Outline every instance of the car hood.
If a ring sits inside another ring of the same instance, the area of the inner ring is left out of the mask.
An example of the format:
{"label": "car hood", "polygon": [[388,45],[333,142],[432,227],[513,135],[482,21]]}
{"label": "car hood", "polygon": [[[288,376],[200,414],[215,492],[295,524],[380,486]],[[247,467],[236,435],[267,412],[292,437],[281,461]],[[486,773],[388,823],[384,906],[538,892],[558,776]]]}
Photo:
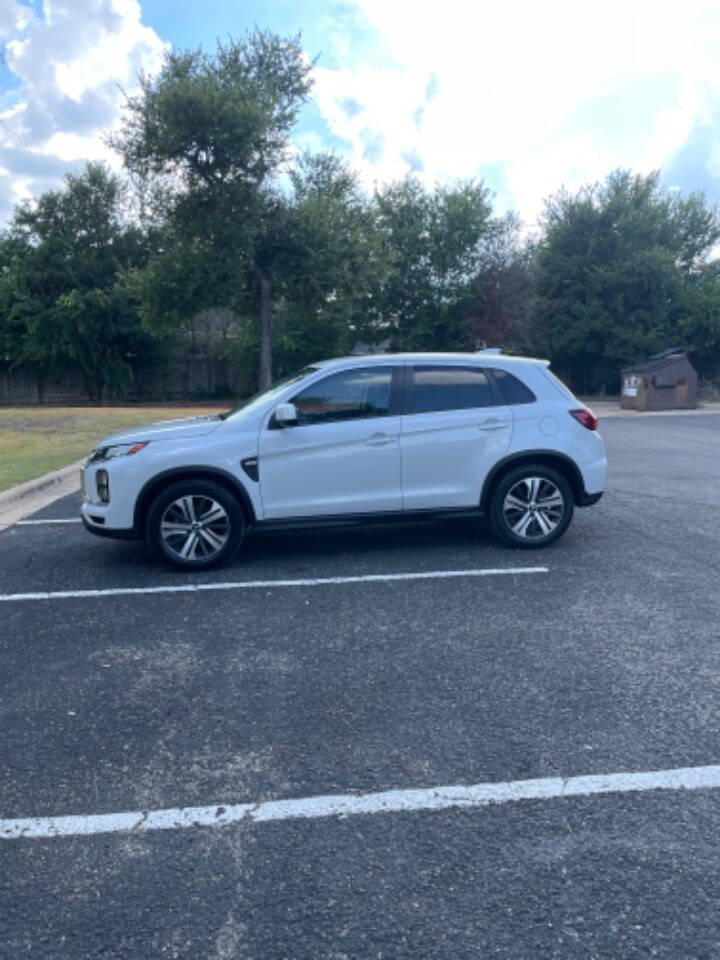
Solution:
{"label": "car hood", "polygon": [[202,436],[212,433],[223,423],[217,415],[211,415],[158,422],[105,437],[97,446],[103,447],[139,441],[177,440]]}

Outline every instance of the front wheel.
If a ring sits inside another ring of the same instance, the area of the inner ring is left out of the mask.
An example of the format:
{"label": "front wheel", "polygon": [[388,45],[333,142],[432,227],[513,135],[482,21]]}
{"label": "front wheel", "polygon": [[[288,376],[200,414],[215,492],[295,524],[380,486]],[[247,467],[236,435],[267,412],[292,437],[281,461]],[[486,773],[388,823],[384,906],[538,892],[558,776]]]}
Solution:
{"label": "front wheel", "polygon": [[241,507],[236,498],[224,487],[214,482],[200,479],[180,481],[163,490],[152,503],[147,518],[146,530],[149,543],[165,561],[182,570],[201,570],[215,567],[231,559],[239,549],[245,534],[245,518]]}
{"label": "front wheel", "polygon": [[490,502],[490,524],[496,536],[508,545],[528,549],[543,547],[558,539],[568,527],[573,516],[574,502],[572,491],[566,479],[554,469],[535,464],[529,464],[510,471],[502,477],[495,487]]}

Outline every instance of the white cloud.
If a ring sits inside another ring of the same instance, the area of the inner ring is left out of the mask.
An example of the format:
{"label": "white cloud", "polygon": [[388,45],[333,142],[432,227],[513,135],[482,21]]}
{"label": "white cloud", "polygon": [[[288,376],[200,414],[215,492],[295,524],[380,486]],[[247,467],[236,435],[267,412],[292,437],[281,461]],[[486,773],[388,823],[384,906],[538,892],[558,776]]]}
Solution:
{"label": "white cloud", "polygon": [[[401,156],[402,151],[412,151],[418,142],[418,131],[413,119],[414,112],[423,99],[427,78],[425,71],[366,67],[362,66],[356,69],[331,70],[316,68],[314,96],[333,133],[352,144],[352,163],[361,173],[367,183],[392,179],[402,175],[408,168]],[[345,102],[350,97],[355,106],[349,111]]]}
{"label": "white cloud", "polygon": [[35,194],[60,180],[62,173],[88,159],[104,159],[117,166],[117,158],[102,144],[102,134],[117,124],[123,99],[121,87],[130,93],[135,88],[140,70],[151,72],[159,67],[165,45],[153,30],[143,25],[138,0],[44,0],[42,18],[12,0],[0,13],[0,34],[5,44],[7,66],[19,81],[19,87],[4,97],[0,141],[0,165],[9,172],[0,177],[0,219],[7,219],[13,200]]}
{"label": "white cloud", "polygon": [[5,39],[11,36],[19,29],[23,29],[24,25],[31,19],[32,13],[28,8],[16,2],[16,0],[7,0],[0,8],[0,39]]}
{"label": "white cloud", "polygon": [[[544,197],[564,184],[570,188],[603,176],[617,166],[629,166],[644,172],[663,165],[685,141],[694,125],[720,103],[720,77],[717,70],[716,39],[720,30],[720,7],[715,0],[685,0],[681,7],[668,0],[607,0],[602,5],[588,0],[520,0],[514,3],[484,4],[447,0],[440,4],[426,0],[356,0],[356,4],[374,29],[392,66],[358,66],[316,70],[316,97],[331,131],[351,144],[352,158],[367,185],[402,176],[414,166],[428,182],[481,175],[488,167],[502,171],[507,198],[529,222],[536,218]],[[628,90],[634,90],[632,109],[638,111],[621,125],[613,113],[621,111]],[[436,79],[434,95],[426,101],[425,92],[430,76]],[[659,104],[656,84],[662,84],[665,100]],[[362,111],[344,109],[344,105],[358,103]],[[646,89],[646,107],[636,91]]]}

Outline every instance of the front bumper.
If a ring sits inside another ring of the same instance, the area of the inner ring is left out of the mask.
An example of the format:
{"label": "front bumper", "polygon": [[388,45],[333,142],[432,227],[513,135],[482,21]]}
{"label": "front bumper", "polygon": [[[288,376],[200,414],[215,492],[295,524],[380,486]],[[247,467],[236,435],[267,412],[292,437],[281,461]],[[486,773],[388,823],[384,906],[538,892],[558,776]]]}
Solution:
{"label": "front bumper", "polygon": [[97,536],[105,538],[125,540],[137,540],[142,539],[140,532],[135,528],[109,528],[94,522],[81,510],[81,520],[86,530]]}
{"label": "front bumper", "polygon": [[[81,481],[83,497],[80,513],[83,524],[88,531],[102,537],[122,539],[142,539],[143,531],[137,528],[134,513],[134,505],[138,482],[132,471],[127,469],[128,465],[118,461],[87,463],[82,471]],[[106,482],[109,495],[106,501],[101,498],[96,475],[100,469],[108,474]]]}

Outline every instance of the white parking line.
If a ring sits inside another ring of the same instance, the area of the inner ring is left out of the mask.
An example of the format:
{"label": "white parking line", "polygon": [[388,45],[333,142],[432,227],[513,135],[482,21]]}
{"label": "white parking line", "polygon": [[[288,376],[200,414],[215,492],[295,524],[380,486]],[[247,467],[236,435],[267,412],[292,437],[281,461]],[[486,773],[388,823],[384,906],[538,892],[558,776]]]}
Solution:
{"label": "white parking line", "polygon": [[241,821],[255,823],[361,815],[470,808],[528,800],[542,800],[663,790],[717,789],[720,785],[720,766],[715,765],[648,772],[603,774],[566,778],[550,778],[390,791],[361,794],[331,795],[253,803],[176,808],[92,815],[0,819],[0,839],[43,838],[180,829],[191,827],[217,827]]}
{"label": "white parking line", "polygon": [[61,524],[82,523],[81,518],[53,518],[51,519],[39,519],[23,520],[17,521],[15,525],[19,526],[30,525],[57,524]]}
{"label": "white parking line", "polygon": [[150,587],[137,587],[6,594],[0,594],[0,602],[31,601],[150,594],[179,593],[226,590],[265,589],[292,587],[311,587],[328,585],[461,578],[549,573],[547,566],[449,570],[305,579],[279,580],[257,580],[232,582],[188,583]]}

